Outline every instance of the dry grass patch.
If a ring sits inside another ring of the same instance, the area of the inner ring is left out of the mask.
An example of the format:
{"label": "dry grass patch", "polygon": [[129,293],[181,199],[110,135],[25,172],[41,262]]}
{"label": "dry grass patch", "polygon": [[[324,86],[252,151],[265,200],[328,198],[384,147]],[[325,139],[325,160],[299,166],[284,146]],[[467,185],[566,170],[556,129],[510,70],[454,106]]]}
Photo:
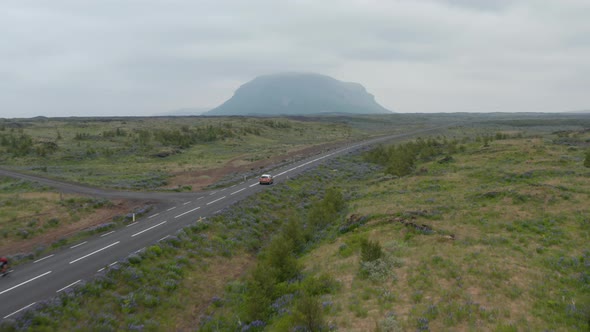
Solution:
{"label": "dry grass patch", "polygon": [[235,280],[243,276],[256,259],[256,258],[248,254],[240,254],[229,258],[223,258],[209,259],[206,263],[207,266],[205,270],[195,271],[187,275],[182,284],[182,292],[180,292],[178,302],[183,305],[179,308],[175,308],[168,313],[169,321],[172,322],[169,326],[161,326],[164,330],[185,331],[193,331],[199,326],[203,317],[206,313],[206,309],[211,305],[214,297],[223,294],[225,285],[231,281]]}

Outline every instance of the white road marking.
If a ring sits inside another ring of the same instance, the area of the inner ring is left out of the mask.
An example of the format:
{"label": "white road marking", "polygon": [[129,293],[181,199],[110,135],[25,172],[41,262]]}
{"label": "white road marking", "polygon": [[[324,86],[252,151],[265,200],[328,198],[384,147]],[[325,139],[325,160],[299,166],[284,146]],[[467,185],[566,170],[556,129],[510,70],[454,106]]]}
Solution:
{"label": "white road marking", "polygon": [[110,267],[115,265],[119,262],[117,261],[114,262],[108,265]]}
{"label": "white road marking", "polygon": [[259,185],[258,181],[257,183],[255,183],[249,186],[250,187],[252,187],[256,185]]}
{"label": "white road marking", "polygon": [[190,201],[183,203],[183,205],[186,205],[191,203],[191,201]]}
{"label": "white road marking", "polygon": [[209,196],[213,195],[217,193],[217,191],[213,192],[210,194],[209,195]]}
{"label": "white road marking", "polygon": [[148,228],[137,233],[132,235],[131,237],[134,237],[145,232],[150,230],[163,224],[167,222],[168,221],[164,221],[160,223]]}
{"label": "white road marking", "polygon": [[193,209],[178,215],[173,218],[178,218],[189,213],[197,210],[201,208],[199,207]]}
{"label": "white road marking", "polygon": [[176,206],[175,206],[173,207],[172,207],[166,210],[166,211],[170,211],[176,208]]}
{"label": "white road marking", "polygon": [[87,243],[87,241],[85,241],[83,242],[78,244],[70,247],[70,249],[72,249],[80,246]]}
{"label": "white road marking", "polygon": [[58,293],[78,283],[82,281],[80,280],[77,281],[73,283],[68,285],[61,289],[56,291],[56,293]]}
{"label": "white road marking", "polygon": [[134,223],[128,225],[125,227],[129,227],[133,225],[138,224],[138,222],[134,222]]}
{"label": "white road marking", "polygon": [[152,218],[159,215],[159,213],[156,213],[148,217],[148,219]]}
{"label": "white road marking", "polygon": [[42,277],[51,273],[53,271],[49,271],[45,273],[30,279],[12,287],[1,292],[0,291],[0,295],[1,295],[16,288],[28,283]]}
{"label": "white road marking", "polygon": [[225,196],[222,197],[217,199],[206,204],[207,205],[209,205],[216,202],[221,200],[227,197]]}
{"label": "white road marking", "polygon": [[111,231],[111,232],[106,233],[100,236],[101,237],[103,237],[109,235],[113,233],[115,233],[115,231]]}
{"label": "white road marking", "polygon": [[198,200],[203,199],[205,197],[203,196],[202,196],[197,199]]}
{"label": "white road marking", "polygon": [[39,259],[33,262],[34,263],[36,263],[44,260],[53,256],[54,256],[54,254],[50,254],[52,255],[49,255],[45,257]]}
{"label": "white road marking", "polygon": [[69,263],[69,264],[73,264],[74,263],[90,256],[94,254],[104,250],[117,244],[121,242],[119,241],[117,241],[107,246],[97,250],[91,253],[74,260],[70,262]]}
{"label": "white road marking", "polygon": [[96,271],[99,272],[101,272],[106,269],[104,267]]}
{"label": "white road marking", "polygon": [[30,307],[37,303],[38,302],[34,302],[30,304],[10,314],[2,318],[5,319],[12,316],[13,315]]}
{"label": "white road marking", "polygon": [[243,188],[241,189],[231,193],[230,195],[232,195],[240,192],[246,189],[247,188]]}
{"label": "white road marking", "polygon": [[166,236],[158,240],[158,242],[162,241],[169,237],[170,237],[170,235],[166,235]]}

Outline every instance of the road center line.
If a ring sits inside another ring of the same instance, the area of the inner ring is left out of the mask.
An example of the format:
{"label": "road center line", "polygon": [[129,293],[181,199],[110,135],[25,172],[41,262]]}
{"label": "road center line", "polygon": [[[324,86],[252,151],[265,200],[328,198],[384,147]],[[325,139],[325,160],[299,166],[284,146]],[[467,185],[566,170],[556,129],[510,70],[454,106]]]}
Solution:
{"label": "road center line", "polygon": [[5,319],[13,315],[30,307],[37,303],[38,302],[34,302],[30,304],[10,314],[2,318]]}
{"label": "road center line", "polygon": [[160,223],[148,228],[137,233],[132,235],[131,237],[134,237],[145,232],[150,230],[167,222],[168,221],[164,221]]}
{"label": "road center line", "polygon": [[213,195],[217,193],[217,191],[213,192],[210,194],[209,195],[209,196]]}
{"label": "road center line", "polygon": [[191,201],[190,201],[183,203],[183,205],[186,205],[191,203]]}
{"label": "road center line", "polygon": [[56,293],[58,293],[78,283],[82,281],[80,280],[79,280],[75,282],[66,286],[61,289],[57,290]]}
{"label": "road center line", "polygon": [[113,233],[115,233],[115,231],[112,231],[101,235],[100,237],[103,237],[109,235]]}
{"label": "road center line", "polygon": [[33,262],[34,263],[36,263],[44,260],[53,256],[54,256],[54,254],[50,254],[52,255],[49,255],[45,257],[39,259]]}
{"label": "road center line", "polygon": [[242,191],[246,189],[247,188],[243,188],[241,189],[231,193],[230,195],[233,195]]}
{"label": "road center line", "polygon": [[173,207],[172,207],[166,210],[166,211],[170,211],[175,209],[177,207],[175,206]]}
{"label": "road center line", "polygon": [[221,200],[227,197],[225,196],[222,197],[217,199],[206,204],[207,205],[209,205],[216,202]]}
{"label": "road center line", "polygon": [[159,215],[159,213],[156,213],[152,215],[147,218],[150,219],[154,217]]}
{"label": "road center line", "polygon": [[203,199],[205,197],[203,196],[202,196],[197,199],[198,200]]}
{"label": "road center line", "polygon": [[138,223],[139,222],[135,222],[133,223],[132,223],[126,226],[127,227],[129,227]]}
{"label": "road center line", "polygon": [[74,249],[74,248],[78,247],[87,243],[87,241],[85,241],[83,242],[78,244],[70,247],[70,249]]}
{"label": "road center line", "polygon": [[28,283],[42,277],[51,273],[53,271],[49,271],[45,273],[30,279],[12,287],[1,292],[0,291],[0,295],[1,295],[16,288]]}
{"label": "road center line", "polygon": [[121,242],[119,241],[117,241],[107,246],[97,250],[91,253],[74,260],[70,262],[69,263],[69,264],[73,264],[74,263],[90,256],[94,254],[104,250],[117,244]]}
{"label": "road center line", "polygon": [[197,210],[201,208],[199,207],[193,209],[178,215],[173,218],[178,218],[189,213]]}
{"label": "road center line", "polygon": [[258,181],[257,183],[255,183],[249,186],[250,187],[252,187],[256,185],[259,185]]}

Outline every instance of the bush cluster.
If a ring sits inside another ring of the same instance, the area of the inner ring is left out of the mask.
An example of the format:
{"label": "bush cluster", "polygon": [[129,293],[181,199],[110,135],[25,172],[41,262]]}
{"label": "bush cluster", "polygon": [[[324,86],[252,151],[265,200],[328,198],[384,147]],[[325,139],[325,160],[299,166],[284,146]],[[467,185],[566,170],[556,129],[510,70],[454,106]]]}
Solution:
{"label": "bush cluster", "polygon": [[415,169],[417,161],[428,161],[438,156],[443,155],[449,156],[458,151],[457,141],[437,140],[432,138],[426,139],[418,138],[420,139],[403,144],[386,146],[380,145],[373,149],[365,153],[364,158],[367,161],[381,165],[385,167],[385,172],[397,176],[403,176],[411,174]]}

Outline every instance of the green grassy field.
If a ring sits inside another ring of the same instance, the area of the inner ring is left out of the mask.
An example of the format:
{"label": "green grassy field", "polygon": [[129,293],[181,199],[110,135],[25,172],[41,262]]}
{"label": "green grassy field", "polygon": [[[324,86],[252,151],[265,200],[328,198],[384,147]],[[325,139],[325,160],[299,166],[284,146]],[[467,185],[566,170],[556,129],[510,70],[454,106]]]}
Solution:
{"label": "green grassy field", "polygon": [[302,121],[284,118],[233,118],[165,117],[161,118],[125,118],[87,119],[81,118],[57,119],[3,120],[0,124],[0,160],[3,166],[67,180],[99,186],[123,189],[142,190],[162,189],[175,180],[173,174],[217,168],[229,163],[248,164],[274,156],[284,155],[302,148],[321,144],[363,138],[368,134],[339,122]]}
{"label": "green grassy field", "polygon": [[464,122],[431,137],[433,149],[421,151],[407,175],[392,174],[397,168],[386,162],[380,166],[369,161],[368,154],[342,157],[249,198],[214,217],[201,222],[105,271],[98,279],[40,305],[38,309],[0,326],[3,330],[125,330],[282,331],[295,330],[386,331],[424,330],[443,331],[483,331],[587,330],[590,325],[590,169],[584,165],[590,143],[590,132],[582,121],[546,121],[525,123],[485,117],[481,122]]}

